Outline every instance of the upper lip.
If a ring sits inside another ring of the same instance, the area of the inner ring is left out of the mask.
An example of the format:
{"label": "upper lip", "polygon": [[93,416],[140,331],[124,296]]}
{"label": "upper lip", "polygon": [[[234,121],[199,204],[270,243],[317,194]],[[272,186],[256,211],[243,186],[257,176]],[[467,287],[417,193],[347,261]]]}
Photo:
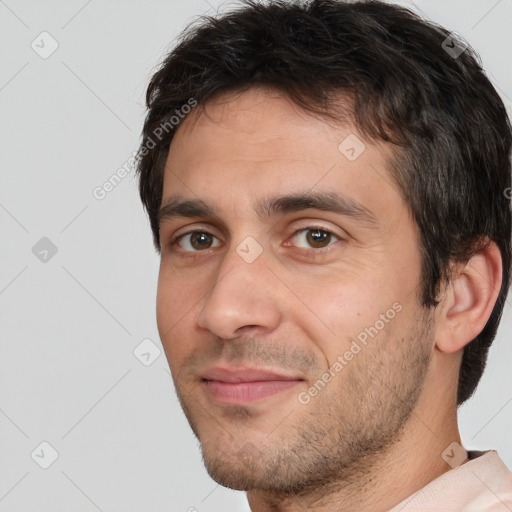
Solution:
{"label": "upper lip", "polygon": [[202,375],[203,380],[211,380],[225,382],[244,382],[267,381],[272,381],[279,380],[283,381],[294,380],[304,380],[299,377],[288,375],[271,370],[260,369],[253,367],[235,367],[231,368],[221,367],[208,368]]}

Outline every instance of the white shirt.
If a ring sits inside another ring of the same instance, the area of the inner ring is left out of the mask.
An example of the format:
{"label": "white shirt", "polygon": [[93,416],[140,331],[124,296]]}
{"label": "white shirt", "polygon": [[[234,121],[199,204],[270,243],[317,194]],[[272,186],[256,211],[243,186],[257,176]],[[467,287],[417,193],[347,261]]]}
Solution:
{"label": "white shirt", "polygon": [[388,512],[431,512],[435,511],[450,512],[512,512],[512,473],[503,462],[495,450],[483,452],[468,452],[470,460],[460,466],[445,473],[428,484],[393,508]]}

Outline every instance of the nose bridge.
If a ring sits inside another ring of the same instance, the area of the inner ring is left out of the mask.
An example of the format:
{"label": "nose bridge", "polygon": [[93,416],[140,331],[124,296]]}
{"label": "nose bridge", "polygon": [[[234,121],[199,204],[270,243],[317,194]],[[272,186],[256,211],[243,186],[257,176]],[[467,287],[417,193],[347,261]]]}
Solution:
{"label": "nose bridge", "polygon": [[280,314],[276,298],[276,291],[275,287],[268,286],[268,278],[272,275],[267,267],[268,260],[262,246],[252,237],[247,237],[236,246],[230,247],[219,266],[216,275],[216,280],[205,297],[203,304],[198,316],[198,324],[202,327],[209,330],[217,336],[226,339],[237,336],[237,331],[243,327],[260,327],[267,331],[275,328],[279,322]]}

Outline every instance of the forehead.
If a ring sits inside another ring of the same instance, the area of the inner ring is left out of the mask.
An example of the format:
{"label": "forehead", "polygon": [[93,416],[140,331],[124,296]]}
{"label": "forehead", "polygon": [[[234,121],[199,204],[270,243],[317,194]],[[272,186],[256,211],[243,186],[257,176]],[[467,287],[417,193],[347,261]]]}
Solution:
{"label": "forehead", "polygon": [[366,141],[348,120],[337,124],[307,113],[281,93],[266,89],[254,88],[241,93],[226,93],[207,103],[204,109],[193,111],[178,128],[171,144],[164,177],[163,204],[170,195],[192,196],[226,202],[235,201],[240,194],[259,198],[280,192],[329,191],[343,192],[359,202],[380,189],[381,193],[375,200],[384,204],[398,194],[393,181],[386,170],[393,153],[387,144]]}
{"label": "forehead", "polygon": [[[180,125],[171,145],[172,150],[178,149],[181,157],[193,161],[199,160],[206,150],[209,156],[222,158],[229,155],[230,159],[238,157],[264,160],[268,155],[280,160],[309,155],[307,151],[316,147],[320,138],[324,139],[326,147],[331,144],[329,135],[334,136],[334,143],[341,133],[334,133],[335,127],[324,118],[315,117],[295,104],[284,94],[278,91],[260,87],[256,87],[242,92],[227,92],[209,101],[203,106],[191,112]],[[357,130],[347,122],[342,122],[341,132],[353,133]],[[200,148],[191,148],[192,139],[200,140],[204,145]],[[319,155],[317,150],[314,155],[317,160]],[[294,149],[286,153],[285,149]],[[298,153],[300,148],[304,150]]]}

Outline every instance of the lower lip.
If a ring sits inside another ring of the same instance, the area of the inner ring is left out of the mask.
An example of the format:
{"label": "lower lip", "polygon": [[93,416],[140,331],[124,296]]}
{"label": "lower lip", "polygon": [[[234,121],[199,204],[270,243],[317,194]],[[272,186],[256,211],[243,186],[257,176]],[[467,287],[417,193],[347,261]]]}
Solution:
{"label": "lower lip", "polygon": [[210,395],[216,400],[228,404],[239,404],[257,401],[270,396],[277,394],[293,387],[303,381],[295,380],[256,381],[250,382],[228,382],[207,380],[203,382]]}

